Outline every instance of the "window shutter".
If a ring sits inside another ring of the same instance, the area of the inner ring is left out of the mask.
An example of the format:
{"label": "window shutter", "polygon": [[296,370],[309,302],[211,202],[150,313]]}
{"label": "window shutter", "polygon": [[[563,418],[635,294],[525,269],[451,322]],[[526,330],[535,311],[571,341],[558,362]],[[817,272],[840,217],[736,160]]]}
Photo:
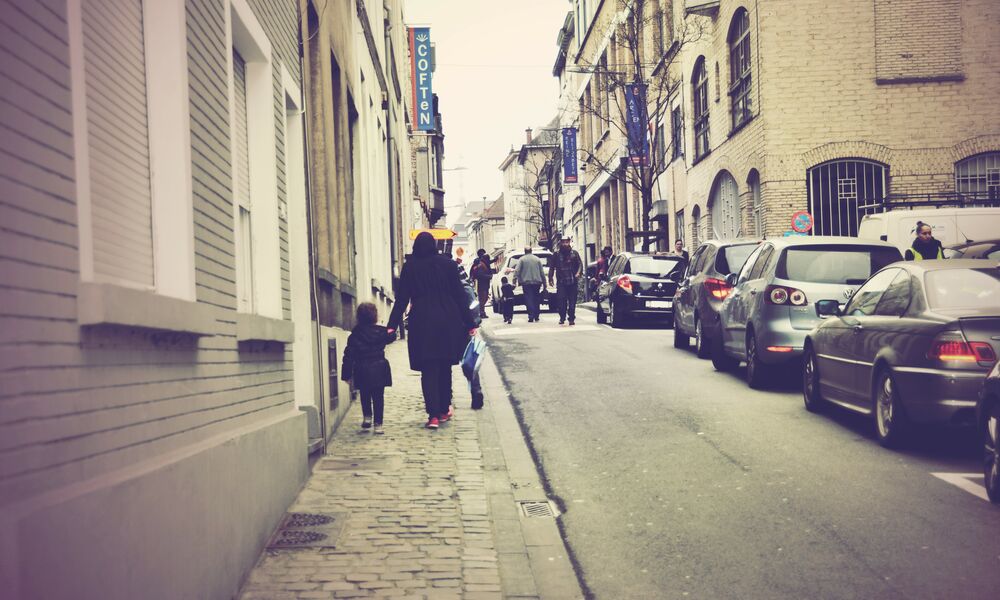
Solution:
{"label": "window shutter", "polygon": [[236,228],[237,296],[237,309],[242,312],[252,312],[254,308],[253,285],[253,263],[252,224],[249,164],[249,145],[246,78],[246,63],[234,48],[233,55],[234,104],[234,144],[235,148],[234,161],[234,195],[238,206]]}
{"label": "window shutter", "polygon": [[86,0],[82,6],[90,184],[93,225],[94,273],[99,279],[147,287],[154,286],[154,272],[152,234],[152,213],[142,1],[138,0]]}

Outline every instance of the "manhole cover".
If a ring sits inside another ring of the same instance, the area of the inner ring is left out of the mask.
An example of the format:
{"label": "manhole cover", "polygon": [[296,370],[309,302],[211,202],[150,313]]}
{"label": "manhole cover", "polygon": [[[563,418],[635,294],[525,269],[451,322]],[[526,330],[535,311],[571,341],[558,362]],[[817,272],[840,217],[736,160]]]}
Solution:
{"label": "manhole cover", "polygon": [[340,513],[289,513],[268,544],[268,549],[284,549],[328,547],[335,547],[343,529],[344,514]]}
{"label": "manhole cover", "polygon": [[399,469],[402,465],[402,458],[397,456],[390,457],[378,457],[347,459],[324,459],[319,462],[317,468],[321,470],[346,471],[387,471]]}
{"label": "manhole cover", "polygon": [[551,502],[547,501],[525,501],[519,503],[523,515],[530,518],[537,517],[544,517],[553,518],[557,516],[557,512]]}

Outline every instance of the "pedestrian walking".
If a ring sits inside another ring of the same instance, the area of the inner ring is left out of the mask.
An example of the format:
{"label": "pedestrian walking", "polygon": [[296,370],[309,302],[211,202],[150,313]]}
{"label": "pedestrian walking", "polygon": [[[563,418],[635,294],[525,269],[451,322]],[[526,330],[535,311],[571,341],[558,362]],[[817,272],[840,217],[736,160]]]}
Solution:
{"label": "pedestrian walking", "polygon": [[540,291],[545,282],[544,267],[541,260],[533,253],[532,248],[529,246],[524,248],[524,255],[518,260],[513,277],[513,283],[521,285],[523,291],[525,304],[528,316],[528,322],[535,322],[539,320],[540,309],[539,305],[540,299]]}
{"label": "pedestrian walking", "polygon": [[501,279],[502,313],[504,318],[504,322],[508,324],[512,323],[514,304],[514,286],[509,282],[507,277],[502,277]]}
{"label": "pedestrian walking", "polygon": [[944,259],[943,247],[940,241],[934,239],[931,225],[918,221],[916,225],[916,237],[911,246],[906,251],[904,257],[907,261],[919,260]]}
{"label": "pedestrian walking", "polygon": [[393,333],[400,323],[406,308],[410,308],[408,320],[408,353],[411,370],[420,372],[428,428],[437,429],[442,419],[446,421],[451,417],[452,374],[450,369],[461,360],[470,334],[475,331],[475,325],[464,306],[468,301],[454,262],[437,252],[435,241],[429,232],[421,232],[415,239],[411,256],[404,264],[400,274],[395,303],[388,322],[388,333]]}
{"label": "pedestrian walking", "polygon": [[566,323],[567,317],[570,326],[575,325],[575,313],[579,282],[583,268],[581,256],[571,246],[571,238],[565,237],[560,240],[558,252],[553,255],[549,266],[548,281],[550,286],[555,284],[556,290],[556,299],[561,325]]}
{"label": "pedestrian walking", "polygon": [[366,302],[359,305],[356,312],[356,324],[348,338],[342,359],[341,378],[344,382],[353,380],[354,387],[359,390],[363,415],[362,429],[366,431],[374,426],[374,434],[383,434],[384,396],[384,388],[392,385],[391,367],[385,356],[385,346],[395,340],[395,335],[389,333],[386,327],[377,325],[378,316],[377,307],[372,303]]}
{"label": "pedestrian walking", "polygon": [[485,249],[481,248],[477,250],[477,258],[471,269],[470,275],[476,283],[480,304],[480,314],[481,318],[488,318],[485,308],[487,302],[489,298],[491,282],[494,272],[491,266],[491,260]]}

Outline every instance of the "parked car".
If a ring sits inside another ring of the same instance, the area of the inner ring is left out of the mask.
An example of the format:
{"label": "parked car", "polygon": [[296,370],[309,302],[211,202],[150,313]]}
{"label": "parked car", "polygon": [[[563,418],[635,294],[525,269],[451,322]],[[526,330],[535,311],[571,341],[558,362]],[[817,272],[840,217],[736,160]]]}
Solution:
{"label": "parked car", "polygon": [[[513,284],[513,274],[518,261],[524,254],[523,250],[510,253],[502,260],[503,267],[498,268],[491,281],[491,298],[501,298],[501,277],[507,277]],[[553,310],[554,298],[554,290],[547,290],[543,284],[543,288],[540,292],[540,306],[549,310]],[[547,276],[549,262],[552,256],[552,252],[543,248],[533,248],[532,253],[542,261]],[[518,281],[514,291],[514,305],[524,305],[523,289]],[[492,302],[494,314],[500,312],[499,302]]]}
{"label": "parked car", "polygon": [[982,435],[984,454],[984,483],[988,496],[993,503],[1000,503],[1000,362],[997,362],[984,383],[977,406],[977,422],[978,428]]}
{"label": "parked car", "polygon": [[746,377],[750,387],[757,388],[764,386],[775,366],[792,362],[801,356],[806,335],[820,320],[811,302],[825,299],[845,300],[874,273],[887,265],[902,259],[900,251],[890,243],[829,236],[794,236],[763,241],[746,261],[739,273],[727,275],[727,283],[732,289],[720,306],[720,333],[712,349],[713,365],[720,370],[731,370],[743,360],[747,363]]}
{"label": "parked car", "polygon": [[944,254],[945,258],[964,258],[991,259],[1000,261],[1000,240],[994,239],[954,245],[944,249]]}
{"label": "parked car", "polygon": [[[816,304],[816,313],[828,317],[806,337],[803,366],[803,393],[806,409],[814,411],[827,401],[864,414],[872,414],[878,440],[887,447],[898,443],[910,423],[972,423],[982,384],[1000,352],[1000,270],[994,265],[968,259],[901,262],[883,269],[861,286],[842,309],[835,300],[822,300]],[[996,410],[991,408],[985,414],[996,416]]]}
{"label": "parked car", "polygon": [[654,253],[643,253],[625,252],[612,257],[606,280],[598,282],[596,314],[598,324],[610,321],[611,327],[619,327],[635,316],[640,315],[673,319],[673,302],[677,284],[671,277],[674,272],[680,273],[686,263],[680,256]]}
{"label": "parked car", "polygon": [[709,358],[713,340],[719,337],[719,308],[732,289],[725,280],[729,274],[739,271],[748,257],[761,242],[754,240],[711,240],[701,245],[694,253],[683,277],[679,283],[675,298],[674,315],[674,347],[687,348],[693,337],[698,358]]}
{"label": "parked car", "polygon": [[915,238],[916,222],[921,221],[931,226],[935,238],[945,246],[966,243],[970,240],[992,239],[1000,229],[1000,207],[941,207],[939,208],[915,208],[911,210],[899,208],[885,212],[863,216],[859,224],[858,237],[863,239],[889,241],[902,251],[911,246]]}

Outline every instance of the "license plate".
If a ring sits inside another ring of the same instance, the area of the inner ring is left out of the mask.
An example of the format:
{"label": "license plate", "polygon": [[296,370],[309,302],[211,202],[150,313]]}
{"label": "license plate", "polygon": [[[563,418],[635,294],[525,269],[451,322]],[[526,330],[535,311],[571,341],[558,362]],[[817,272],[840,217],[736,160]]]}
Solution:
{"label": "license plate", "polygon": [[652,300],[644,302],[647,308],[672,308],[674,302],[667,300]]}

